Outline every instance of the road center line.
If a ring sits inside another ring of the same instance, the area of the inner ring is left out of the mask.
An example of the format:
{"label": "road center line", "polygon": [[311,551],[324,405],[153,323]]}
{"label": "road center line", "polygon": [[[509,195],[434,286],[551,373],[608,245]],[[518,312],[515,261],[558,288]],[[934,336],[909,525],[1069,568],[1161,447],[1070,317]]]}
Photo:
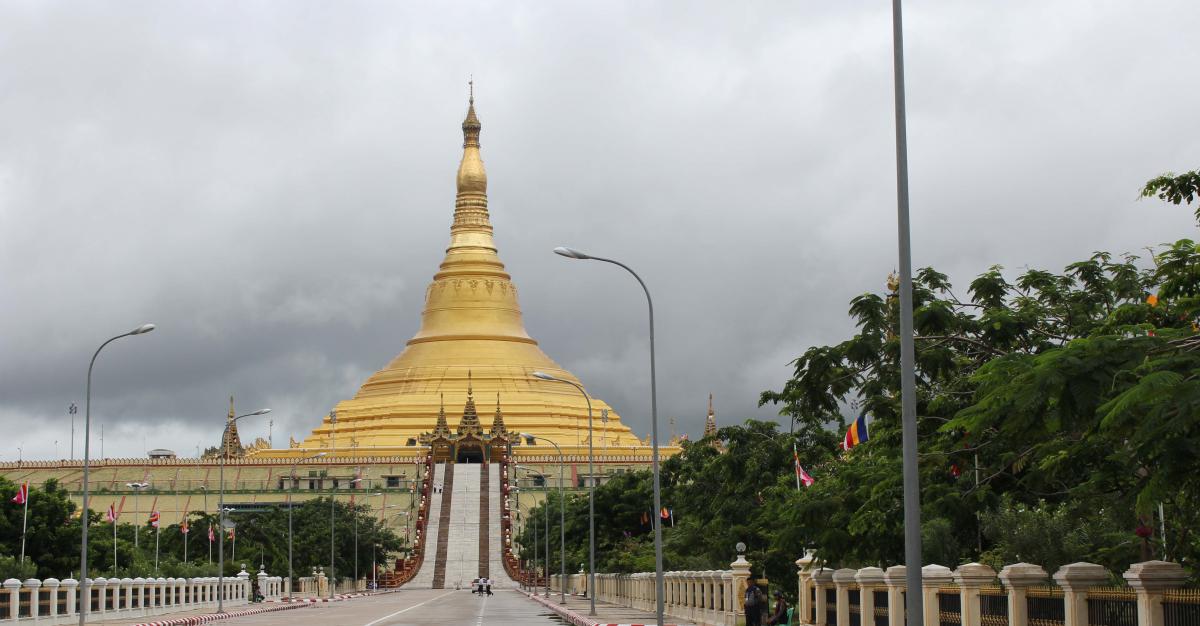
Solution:
{"label": "road center line", "polygon": [[416,608],[420,607],[433,601],[454,593],[452,590],[445,593],[401,610],[395,612],[365,624],[362,626],[375,626],[391,618]]}

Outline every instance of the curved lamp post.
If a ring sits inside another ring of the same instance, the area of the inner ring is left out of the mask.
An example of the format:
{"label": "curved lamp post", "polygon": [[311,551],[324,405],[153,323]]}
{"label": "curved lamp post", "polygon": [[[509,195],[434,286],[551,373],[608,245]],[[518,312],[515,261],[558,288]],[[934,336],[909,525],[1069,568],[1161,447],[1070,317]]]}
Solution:
{"label": "curved lamp post", "polygon": [[592,408],[589,395],[581,385],[569,380],[558,378],[541,371],[533,371],[532,376],[541,380],[563,383],[575,387],[584,397],[588,407],[588,448],[589,520],[589,556],[587,589],[589,600],[589,616],[595,616],[595,547],[594,499],[595,485],[594,466],[593,429]]}
{"label": "curved lamp post", "polygon": [[86,626],[87,609],[90,607],[87,575],[88,553],[88,541],[89,471],[90,431],[90,395],[92,371],[96,360],[101,350],[111,342],[124,337],[148,333],[155,329],[155,324],[145,324],[129,332],[108,339],[96,350],[89,365],[87,378],[85,408],[85,435],[82,480],[81,548],[80,591],[81,602],[79,608],[79,626]]}
{"label": "curved lamp post", "polygon": [[290,601],[293,597],[293,515],[292,496],[297,482],[296,473],[296,469],[299,463],[303,461],[307,461],[326,456],[325,451],[314,455],[296,460],[291,467],[289,478],[292,484],[289,486],[287,503],[288,503],[288,571],[289,575],[288,580],[288,595]]}
{"label": "curved lamp post", "polygon": [[226,530],[224,523],[226,515],[226,510],[223,503],[224,487],[223,475],[227,453],[223,448],[226,435],[230,427],[240,419],[244,417],[262,415],[270,412],[269,408],[259,409],[259,410],[234,417],[227,421],[221,437],[222,449],[220,454],[219,491],[219,518],[218,549],[219,553],[218,564],[218,604],[217,613],[223,613],[223,600],[224,594],[223,577],[223,540]]}
{"label": "curved lamp post", "polygon": [[568,247],[556,247],[553,252],[568,258],[583,260],[595,260],[617,265],[630,273],[642,287],[647,299],[649,315],[649,330],[652,425],[652,465],[653,497],[655,510],[654,523],[656,618],[658,626],[664,626],[664,589],[661,517],[657,514],[661,509],[661,499],[659,459],[659,444],[657,422],[655,356],[654,337],[654,319],[652,299],[647,287],[639,275],[626,265],[616,260],[593,256]]}
{"label": "curved lamp post", "polygon": [[553,445],[558,453],[560,460],[560,482],[559,486],[560,506],[560,575],[563,582],[560,586],[560,604],[565,604],[565,513],[564,476],[565,458],[558,444],[547,438],[533,435],[528,433],[519,433],[519,436],[526,438],[528,440],[541,440]]}
{"label": "curved lamp post", "polygon": [[[545,502],[546,505],[544,513],[545,557],[543,562],[544,566],[546,583],[544,597],[549,597],[549,517],[548,497]],[[545,484],[546,475],[531,468],[519,465],[515,465],[516,469],[522,470],[541,477]],[[534,545],[535,563],[537,554],[536,537],[536,531],[535,529]],[[536,595],[536,581],[532,592]]]}
{"label": "curved lamp post", "polygon": [[137,516],[140,510],[140,493],[150,487],[149,482],[136,482],[126,483],[127,487],[135,491],[134,516],[135,517],[134,526],[135,552],[138,552],[138,538],[141,528],[137,520]]}

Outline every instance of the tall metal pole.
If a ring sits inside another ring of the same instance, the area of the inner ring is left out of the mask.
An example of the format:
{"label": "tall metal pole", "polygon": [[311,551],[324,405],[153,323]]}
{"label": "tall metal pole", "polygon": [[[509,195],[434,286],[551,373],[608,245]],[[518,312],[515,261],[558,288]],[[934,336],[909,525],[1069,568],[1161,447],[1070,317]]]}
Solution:
{"label": "tall metal pole", "polygon": [[[330,498],[331,502],[330,511],[330,563],[329,586],[329,598],[332,599],[334,595],[335,555],[334,539],[335,525],[335,507],[336,483],[334,478],[330,475],[331,485]],[[331,460],[336,444],[336,433],[337,413],[335,409],[330,412],[331,426]],[[334,472],[332,463],[330,466],[330,472]]]}
{"label": "tall metal pole", "polygon": [[[217,613],[223,613],[223,601],[225,592],[223,582],[223,565],[224,561],[223,542],[226,530],[224,523],[226,511],[223,502],[224,488],[225,484],[223,477],[227,452],[224,447],[225,438],[229,429],[235,422],[244,417],[268,413],[271,409],[261,409],[254,412],[236,416],[231,419],[227,420],[221,439],[219,480],[218,525],[218,603]],[[234,558],[236,555],[236,534],[234,540]]]}
{"label": "tall metal pole", "polygon": [[[550,439],[525,433],[520,433],[520,436],[530,439],[545,441],[555,447],[560,459],[560,482],[559,486],[560,506],[560,575],[563,581],[566,581],[565,570],[565,497],[564,493],[565,481],[565,457],[559,445]],[[560,604],[565,604],[565,582],[560,587]]]}
{"label": "tall metal pole", "polygon": [[915,391],[915,354],[913,320],[911,252],[903,47],[902,0],[893,0],[893,39],[898,217],[898,237],[900,277],[901,390],[903,475],[907,617],[909,626],[924,626],[921,587],[922,582],[921,525],[918,462],[918,434]]}
{"label": "tall metal pole", "polygon": [[[626,265],[616,260],[593,256],[560,246],[553,251],[557,254],[571,258],[602,261],[616,265],[626,270],[635,278],[643,289],[647,299],[649,319],[649,330],[652,425],[652,470],[654,513],[655,581],[656,609],[656,626],[664,626],[664,575],[662,538],[661,507],[660,464],[656,393],[656,378],[653,305],[650,293],[645,283],[636,272]],[[594,608],[594,566],[589,574],[589,597],[593,598],[591,615],[595,615]]]}
{"label": "tall metal pole", "polygon": [[85,437],[82,476],[80,581],[79,609],[79,626],[86,626],[86,619],[90,603],[88,571],[89,487],[90,418],[90,393],[93,368],[100,351],[111,342],[123,337],[151,332],[156,327],[152,324],[146,324],[134,330],[111,338],[101,344],[94,354],[89,365],[87,377],[85,403]]}
{"label": "tall metal pole", "polygon": [[[588,578],[589,616],[595,616],[595,596],[593,592],[595,579],[595,524],[594,493],[595,495],[593,430],[592,407],[589,395],[582,386],[572,381],[555,377],[540,371],[535,371],[532,375],[536,378],[543,380],[565,383],[574,387],[584,396],[588,409],[588,427],[589,435],[588,439],[589,459],[588,467],[589,501],[589,555]],[[564,558],[563,570],[565,575],[565,556]]]}
{"label": "tall metal pole", "polygon": [[73,401],[69,406],[68,411],[71,417],[71,435],[70,458],[74,461],[75,429],[75,417],[77,413],[77,406]]}

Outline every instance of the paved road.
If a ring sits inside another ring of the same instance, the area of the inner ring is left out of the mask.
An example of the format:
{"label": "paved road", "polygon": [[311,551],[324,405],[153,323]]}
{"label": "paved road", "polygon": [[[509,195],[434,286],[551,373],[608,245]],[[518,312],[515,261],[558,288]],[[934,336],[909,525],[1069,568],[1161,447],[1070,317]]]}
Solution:
{"label": "paved road", "polygon": [[314,607],[269,613],[220,621],[215,624],[233,626],[265,626],[269,625],[304,626],[523,626],[551,625],[562,626],[565,622],[548,610],[512,590],[500,590],[490,597],[479,597],[466,590],[422,590],[412,589],[378,596],[318,605]]}

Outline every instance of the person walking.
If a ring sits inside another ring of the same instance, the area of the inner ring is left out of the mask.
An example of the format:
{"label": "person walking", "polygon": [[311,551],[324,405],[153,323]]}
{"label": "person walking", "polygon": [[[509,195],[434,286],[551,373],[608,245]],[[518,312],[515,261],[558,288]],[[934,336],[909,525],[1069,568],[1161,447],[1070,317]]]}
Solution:
{"label": "person walking", "polygon": [[761,626],[761,618],[763,610],[763,604],[765,600],[761,591],[754,581],[753,577],[750,577],[745,593],[744,600],[745,622],[746,626]]}
{"label": "person walking", "polygon": [[485,587],[487,597],[493,595],[492,588],[492,580],[485,577],[483,582]]}
{"label": "person walking", "polygon": [[788,616],[788,604],[780,590],[776,590],[772,593],[775,599],[775,609],[771,616],[767,622],[767,626],[782,626],[789,625]]}

